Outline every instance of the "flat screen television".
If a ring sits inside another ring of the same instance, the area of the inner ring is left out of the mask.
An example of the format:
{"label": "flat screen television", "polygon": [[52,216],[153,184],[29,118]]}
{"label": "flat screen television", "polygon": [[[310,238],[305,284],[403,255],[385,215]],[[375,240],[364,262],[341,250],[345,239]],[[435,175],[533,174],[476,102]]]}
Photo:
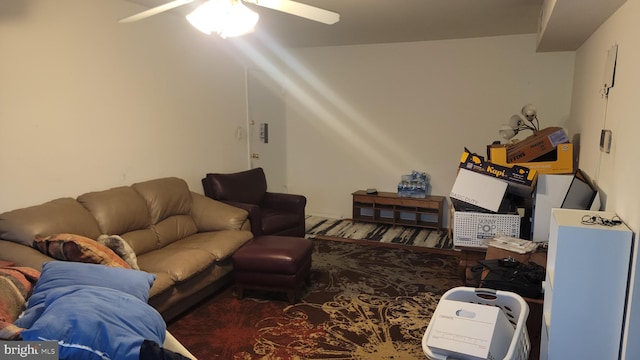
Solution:
{"label": "flat screen television", "polygon": [[570,184],[562,204],[560,208],[583,210],[590,210],[592,207],[597,194],[597,190],[593,184],[579,168],[575,174]]}

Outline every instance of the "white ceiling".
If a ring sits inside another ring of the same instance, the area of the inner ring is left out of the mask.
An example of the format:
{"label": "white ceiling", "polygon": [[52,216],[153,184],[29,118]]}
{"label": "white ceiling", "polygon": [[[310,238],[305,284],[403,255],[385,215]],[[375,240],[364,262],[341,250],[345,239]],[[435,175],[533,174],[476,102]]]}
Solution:
{"label": "white ceiling", "polygon": [[[542,0],[298,0],[301,2],[340,13],[340,21],[333,25],[327,25],[250,4],[245,4],[261,15],[255,31],[268,34],[286,47],[328,46],[419,41],[532,33],[536,32]],[[156,16],[184,15],[197,6],[201,1],[195,2]],[[128,0],[143,5],[140,11],[171,1],[169,0]],[[124,17],[133,14],[123,14]]]}
{"label": "white ceiling", "polygon": [[[255,33],[245,37],[253,38],[263,34],[272,37],[284,47],[330,46],[421,41],[537,33],[543,0],[297,0],[304,3],[340,13],[340,21],[332,25],[326,25],[255,5],[245,4],[261,15]],[[553,0],[544,3],[562,4],[570,11],[562,11],[547,28],[546,38],[556,40],[555,34],[562,34],[563,39],[572,34],[570,43],[554,44],[554,50],[574,50],[612,13],[626,0]],[[588,24],[573,32],[563,25],[567,19],[574,24],[576,16],[586,12],[592,13],[595,7],[602,15],[589,17]],[[194,2],[155,16],[184,16],[203,1],[195,0]],[[127,0],[141,5],[140,11],[166,3],[171,0]],[[134,14],[123,14],[124,17]]]}
{"label": "white ceiling", "polygon": [[332,26],[316,23],[272,10],[254,9],[260,12],[262,18],[256,31],[263,29],[287,46],[295,47],[304,46],[326,46],[419,41],[531,33],[536,33],[541,0],[303,0],[304,2],[340,13],[341,20]]}

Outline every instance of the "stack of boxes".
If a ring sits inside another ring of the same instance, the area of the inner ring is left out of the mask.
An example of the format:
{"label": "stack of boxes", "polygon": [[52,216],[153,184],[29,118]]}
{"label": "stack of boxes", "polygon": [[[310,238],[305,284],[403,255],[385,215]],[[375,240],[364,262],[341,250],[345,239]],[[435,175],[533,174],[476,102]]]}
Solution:
{"label": "stack of boxes", "polygon": [[489,145],[488,150],[488,159],[465,150],[460,159],[458,174],[450,195],[451,203],[450,234],[456,247],[486,248],[485,241],[498,235],[502,235],[531,240],[531,220],[533,216],[533,195],[540,174],[560,174],[573,173],[573,146],[569,142],[566,133],[561,128],[553,127],[538,131],[537,133],[517,143],[508,145]]}
{"label": "stack of boxes", "polygon": [[517,212],[526,199],[530,199],[537,180],[537,172],[521,166],[509,167],[491,163],[479,155],[464,151],[460,160],[458,174],[450,195],[451,203],[451,211],[452,237],[455,246],[486,248],[484,241],[499,235],[519,237],[521,233],[521,219],[525,214]]}
{"label": "stack of boxes", "polygon": [[[487,148],[490,161],[501,164],[513,164],[526,166],[537,171],[539,175],[535,193],[534,192],[531,226],[531,240],[537,242],[548,242],[550,212],[552,208],[561,207],[564,198],[572,180],[574,174],[578,169],[574,156],[573,144],[569,143],[564,132],[558,128],[549,128],[541,131],[537,137],[543,136],[543,140],[537,140],[556,146],[550,151],[541,155],[541,151],[533,152],[530,156],[538,156],[532,160],[525,158],[525,160],[515,159],[517,153],[524,146],[530,145],[536,141],[526,142],[522,144],[516,143],[519,148],[513,149],[505,145],[492,145]],[[558,143],[544,140],[544,134],[553,135],[552,139],[564,142]]]}

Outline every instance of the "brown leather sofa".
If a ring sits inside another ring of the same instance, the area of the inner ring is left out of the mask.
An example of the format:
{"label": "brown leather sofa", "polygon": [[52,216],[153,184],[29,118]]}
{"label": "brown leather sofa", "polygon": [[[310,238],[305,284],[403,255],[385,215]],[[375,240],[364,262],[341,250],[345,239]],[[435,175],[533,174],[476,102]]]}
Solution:
{"label": "brown leather sofa", "polygon": [[76,198],[60,198],[43,204],[11,211],[0,214],[0,259],[12,261],[17,265],[41,269],[42,263],[53,260],[31,246],[35,237],[68,232],[96,240],[101,234],[120,235],[135,251],[139,269],[156,274],[156,280],[150,291],[149,303],[159,311],[167,321],[221,288],[232,281],[232,268],[231,255],[253,237],[246,211],[211,199],[191,191],[184,180],[173,177],[152,180],[106,190],[86,193]]}
{"label": "brown leather sofa", "polygon": [[249,214],[249,218],[251,225],[251,230],[254,236],[269,235],[305,237],[305,208],[307,200],[305,196],[293,194],[271,192],[267,191],[267,182],[263,168],[255,168],[246,171],[225,174],[219,173],[209,173],[201,180],[205,195],[209,197],[246,210]]}

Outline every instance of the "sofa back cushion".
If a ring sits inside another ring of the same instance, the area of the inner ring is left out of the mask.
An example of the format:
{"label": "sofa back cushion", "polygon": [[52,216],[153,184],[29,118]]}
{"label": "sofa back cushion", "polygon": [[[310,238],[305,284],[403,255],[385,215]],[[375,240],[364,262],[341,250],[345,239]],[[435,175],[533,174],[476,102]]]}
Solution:
{"label": "sofa back cushion", "polygon": [[162,247],[175,241],[196,233],[197,228],[193,219],[190,215],[192,203],[191,193],[186,182],[184,180],[174,177],[167,177],[133,184],[131,187],[145,199],[148,210],[151,216],[151,222],[158,237],[159,245]]}
{"label": "sofa back cushion", "polygon": [[122,237],[131,247],[136,255],[137,256],[141,255],[148,252],[159,248],[157,236],[155,229],[151,228],[132,231],[121,234],[109,234],[112,235],[118,235]]}
{"label": "sofa back cushion", "polygon": [[31,247],[35,238],[39,236],[46,236],[58,233],[73,233],[95,239],[100,235],[100,227],[90,212],[77,201],[71,198],[60,198],[43,204],[14,210],[0,214],[0,238],[22,244]]}
{"label": "sofa back cushion", "polygon": [[119,235],[124,238],[138,255],[149,251],[158,248],[157,236],[151,226],[151,219],[146,200],[137,192],[130,187],[124,186],[101,191],[91,192],[81,195],[77,199],[95,218],[99,224],[100,234],[111,235]]}
{"label": "sofa back cushion", "polygon": [[92,213],[98,223],[102,234],[121,234],[126,232],[148,228],[151,224],[150,217],[145,200],[135,191],[129,187],[124,186],[106,190],[86,193],[76,199]]}

